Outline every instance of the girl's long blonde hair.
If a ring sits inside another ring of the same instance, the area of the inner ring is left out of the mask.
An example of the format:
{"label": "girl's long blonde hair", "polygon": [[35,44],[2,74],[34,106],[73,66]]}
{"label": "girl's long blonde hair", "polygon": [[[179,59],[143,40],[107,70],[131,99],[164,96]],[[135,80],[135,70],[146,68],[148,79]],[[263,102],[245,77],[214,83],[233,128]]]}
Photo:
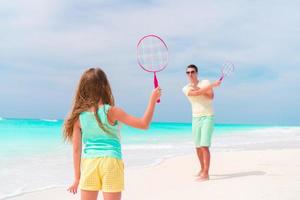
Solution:
{"label": "girl's long blonde hair", "polygon": [[63,129],[63,135],[65,140],[71,141],[73,134],[73,128],[75,123],[79,118],[80,113],[91,109],[95,110],[94,114],[100,128],[106,132],[109,132],[108,128],[102,123],[98,115],[98,111],[99,101],[103,104],[108,104],[114,107],[114,99],[109,82],[107,78],[105,73],[99,68],[90,68],[84,72],[80,79],[78,87],[73,101],[73,105],[69,116],[65,119]]}

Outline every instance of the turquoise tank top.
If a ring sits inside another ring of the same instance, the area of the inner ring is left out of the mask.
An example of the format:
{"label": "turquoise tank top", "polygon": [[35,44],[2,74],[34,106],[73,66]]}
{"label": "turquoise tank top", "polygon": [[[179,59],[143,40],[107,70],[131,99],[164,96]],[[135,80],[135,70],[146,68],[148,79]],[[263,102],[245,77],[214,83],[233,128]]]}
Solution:
{"label": "turquoise tank top", "polygon": [[106,104],[98,109],[98,115],[101,121],[105,127],[111,131],[108,133],[101,129],[95,117],[93,112],[86,111],[81,113],[79,117],[80,121],[82,136],[83,147],[82,156],[84,158],[110,157],[119,159],[123,159],[122,158],[119,129],[119,125],[118,121],[113,125],[110,124],[107,118],[107,113],[111,106]]}

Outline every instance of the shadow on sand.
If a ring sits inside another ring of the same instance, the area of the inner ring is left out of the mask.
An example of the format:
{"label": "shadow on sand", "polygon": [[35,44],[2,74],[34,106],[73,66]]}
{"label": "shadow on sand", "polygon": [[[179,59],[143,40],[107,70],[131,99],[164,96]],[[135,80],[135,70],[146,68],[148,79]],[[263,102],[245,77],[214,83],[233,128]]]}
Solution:
{"label": "shadow on sand", "polygon": [[267,173],[263,171],[248,171],[246,172],[242,172],[226,174],[211,174],[210,176],[210,180],[216,180],[229,179],[241,177],[252,176],[259,176],[264,175]]}

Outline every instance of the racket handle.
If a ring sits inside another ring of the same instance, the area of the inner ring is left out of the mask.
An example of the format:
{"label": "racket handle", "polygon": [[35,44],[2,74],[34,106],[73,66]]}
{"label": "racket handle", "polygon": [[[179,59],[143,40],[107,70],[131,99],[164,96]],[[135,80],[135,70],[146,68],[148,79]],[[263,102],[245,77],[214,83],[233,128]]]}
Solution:
{"label": "racket handle", "polygon": [[[155,71],[154,74],[154,88],[155,88],[159,87],[158,82]],[[160,99],[159,100],[158,98],[157,103],[160,103]]]}
{"label": "racket handle", "polygon": [[220,81],[222,81],[224,77],[223,75],[219,80]]}

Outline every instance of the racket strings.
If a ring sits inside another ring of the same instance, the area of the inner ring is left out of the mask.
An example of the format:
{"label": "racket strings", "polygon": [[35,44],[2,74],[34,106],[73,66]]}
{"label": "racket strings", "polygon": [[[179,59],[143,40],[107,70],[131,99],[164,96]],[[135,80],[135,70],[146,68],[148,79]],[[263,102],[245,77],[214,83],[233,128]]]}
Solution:
{"label": "racket strings", "polygon": [[227,63],[225,64],[224,65],[222,71],[222,72],[224,76],[228,76],[234,71],[234,67],[232,63]]}
{"label": "racket strings", "polygon": [[168,56],[167,47],[158,38],[152,37],[147,37],[142,40],[138,47],[138,58],[141,65],[145,68],[150,71],[158,71],[164,68],[167,64],[168,60]]}

